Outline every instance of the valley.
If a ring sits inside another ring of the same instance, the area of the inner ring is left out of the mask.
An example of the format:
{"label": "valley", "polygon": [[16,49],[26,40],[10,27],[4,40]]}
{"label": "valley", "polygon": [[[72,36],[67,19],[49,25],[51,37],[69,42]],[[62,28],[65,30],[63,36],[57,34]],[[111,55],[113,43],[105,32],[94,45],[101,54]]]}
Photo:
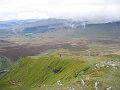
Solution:
{"label": "valley", "polygon": [[[120,51],[120,22],[101,23],[97,24],[92,24],[88,23],[85,27],[79,22],[74,22],[69,20],[55,19],[48,19],[44,20],[33,20],[33,22],[25,22],[22,24],[12,25],[5,27],[0,26],[0,90],[119,90],[120,86],[119,87],[120,79]],[[3,29],[6,31],[3,34]]]}

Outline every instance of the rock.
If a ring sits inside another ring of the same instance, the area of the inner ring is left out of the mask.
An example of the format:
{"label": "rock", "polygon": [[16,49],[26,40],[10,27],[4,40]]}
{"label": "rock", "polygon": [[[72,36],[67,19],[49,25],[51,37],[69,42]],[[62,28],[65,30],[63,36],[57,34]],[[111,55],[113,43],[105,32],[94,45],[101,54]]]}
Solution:
{"label": "rock", "polygon": [[106,89],[107,90],[112,90],[112,87],[111,86]]}
{"label": "rock", "polygon": [[76,90],[72,87],[67,87],[68,90]]}
{"label": "rock", "polygon": [[85,83],[83,79],[82,80],[81,78],[81,83],[84,87]]}
{"label": "rock", "polygon": [[96,90],[98,90],[98,83],[100,82],[95,82],[95,86],[94,86]]}
{"label": "rock", "polygon": [[63,85],[59,79],[57,82],[57,85],[61,85],[59,86]]}

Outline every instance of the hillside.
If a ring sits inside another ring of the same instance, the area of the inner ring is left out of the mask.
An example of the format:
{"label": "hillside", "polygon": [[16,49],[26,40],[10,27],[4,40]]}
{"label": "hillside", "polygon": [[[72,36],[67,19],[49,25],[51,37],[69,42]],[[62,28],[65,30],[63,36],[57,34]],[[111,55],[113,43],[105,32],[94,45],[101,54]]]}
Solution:
{"label": "hillside", "polygon": [[[59,52],[57,50],[56,54],[54,51],[53,55],[50,51],[49,54],[44,53],[43,55],[33,56],[27,57],[21,60],[5,75],[1,78],[0,79],[0,89],[3,90],[70,90],[68,89],[72,87],[76,90],[80,90],[78,89],[82,88],[82,90],[96,90],[96,87],[99,88],[99,90],[105,90],[108,88],[112,88],[112,90],[119,90],[120,86],[119,87],[120,79],[120,57],[119,55],[115,55],[97,56],[79,56],[73,55],[71,56],[70,52],[66,51],[62,52],[65,53],[61,56],[59,56]],[[59,79],[62,84],[63,85],[58,85],[57,82]],[[97,84],[95,87],[95,83],[97,83]]]}
{"label": "hillside", "polygon": [[10,26],[0,29],[0,90],[71,90],[71,88],[77,90],[81,89],[82,90],[111,90],[109,89],[115,90],[119,90],[120,76],[120,29],[119,31],[120,26],[120,22],[102,23],[94,24],[88,23],[83,27],[82,22],[78,22],[69,20],[57,19],[47,19],[45,20],[37,21],[24,24]]}

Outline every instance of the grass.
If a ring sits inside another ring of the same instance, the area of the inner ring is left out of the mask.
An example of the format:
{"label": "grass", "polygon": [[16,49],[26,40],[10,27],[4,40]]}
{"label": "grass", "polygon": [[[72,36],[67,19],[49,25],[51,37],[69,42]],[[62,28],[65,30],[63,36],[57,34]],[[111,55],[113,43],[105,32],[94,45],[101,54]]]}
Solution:
{"label": "grass", "polygon": [[[96,83],[94,82],[99,82],[98,86],[100,90],[104,90],[108,87],[111,86],[113,90],[119,90],[120,88],[119,84],[120,82],[120,68],[115,69],[111,67],[110,68],[106,68],[106,66],[95,70],[96,64],[106,61],[120,62],[120,57],[119,55],[115,55],[95,56],[77,56],[70,53],[69,51],[60,49],[61,50],[52,50],[36,56],[32,56],[26,57],[21,60],[6,74],[2,77],[0,79],[0,90],[67,90],[68,87],[73,87],[77,90],[81,89],[86,90],[95,90],[94,84]],[[63,85],[61,86],[57,85],[56,82],[60,79]],[[84,86],[82,85],[81,80],[84,80],[85,84]],[[59,55],[60,53],[64,53],[61,58]]]}

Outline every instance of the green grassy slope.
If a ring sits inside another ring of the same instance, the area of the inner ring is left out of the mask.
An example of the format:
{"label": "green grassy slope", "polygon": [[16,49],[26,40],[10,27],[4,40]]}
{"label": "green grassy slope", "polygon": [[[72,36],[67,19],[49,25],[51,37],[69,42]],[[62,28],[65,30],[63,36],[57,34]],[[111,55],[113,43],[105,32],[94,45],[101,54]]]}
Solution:
{"label": "green grassy slope", "polygon": [[[109,87],[112,87],[113,90],[119,90],[120,88],[119,84],[120,82],[120,70],[119,66],[120,56],[118,55],[109,55],[101,57],[97,56],[96,57],[90,56],[64,56],[60,57],[56,56],[47,56],[43,55],[41,56],[37,56],[27,57],[23,59],[19,62],[17,64],[13,69],[0,79],[0,90],[69,90],[67,89],[70,85],[71,86],[75,88],[75,90],[83,89],[84,90],[95,90],[95,83],[98,82],[97,88],[98,86],[99,90],[106,90],[108,86]],[[60,79],[63,85],[61,86],[59,86],[55,83]],[[84,82],[84,83],[82,82],[83,80]],[[84,84],[85,82],[85,86]]]}

